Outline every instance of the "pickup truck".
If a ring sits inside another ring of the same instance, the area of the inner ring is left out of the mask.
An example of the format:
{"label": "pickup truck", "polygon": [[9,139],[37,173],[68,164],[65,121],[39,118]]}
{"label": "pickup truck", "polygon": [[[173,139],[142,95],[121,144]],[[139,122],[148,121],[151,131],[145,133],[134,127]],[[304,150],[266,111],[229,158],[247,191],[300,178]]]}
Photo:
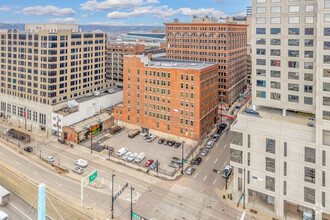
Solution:
{"label": "pickup truck", "polygon": [[7,206],[5,205],[9,204],[10,200],[10,192],[5,188],[1,185],[0,186],[0,206]]}

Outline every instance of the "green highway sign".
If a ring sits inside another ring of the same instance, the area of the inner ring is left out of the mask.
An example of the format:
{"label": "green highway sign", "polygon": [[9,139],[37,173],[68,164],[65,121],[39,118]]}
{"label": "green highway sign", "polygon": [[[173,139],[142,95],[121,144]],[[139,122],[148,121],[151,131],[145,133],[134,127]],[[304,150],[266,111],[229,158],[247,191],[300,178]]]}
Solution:
{"label": "green highway sign", "polygon": [[97,177],[97,171],[94,172],[94,173],[89,176],[89,183],[93,182]]}
{"label": "green highway sign", "polygon": [[140,219],[140,216],[137,214],[133,212],[132,213],[132,217],[137,218],[135,219]]}

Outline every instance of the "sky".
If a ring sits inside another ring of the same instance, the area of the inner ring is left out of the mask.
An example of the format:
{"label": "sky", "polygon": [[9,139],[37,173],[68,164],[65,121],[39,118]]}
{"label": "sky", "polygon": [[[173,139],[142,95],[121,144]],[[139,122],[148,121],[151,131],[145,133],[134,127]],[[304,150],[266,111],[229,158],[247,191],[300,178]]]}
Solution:
{"label": "sky", "polygon": [[70,23],[89,24],[112,25],[161,25],[165,22],[172,22],[174,18],[178,18],[182,22],[191,22],[192,15],[202,16],[206,15],[215,17],[237,15],[244,15],[247,6],[251,5],[251,0],[0,0],[0,23]]}

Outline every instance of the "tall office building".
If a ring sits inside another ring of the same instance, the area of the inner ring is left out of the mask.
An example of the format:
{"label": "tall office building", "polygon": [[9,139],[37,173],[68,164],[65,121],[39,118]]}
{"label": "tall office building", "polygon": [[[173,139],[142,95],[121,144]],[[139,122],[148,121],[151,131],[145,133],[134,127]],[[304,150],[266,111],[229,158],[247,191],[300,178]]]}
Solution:
{"label": "tall office building", "polygon": [[124,125],[130,128],[141,128],[144,133],[148,131],[153,134],[171,139],[180,139],[195,143],[209,132],[217,121],[217,113],[218,105],[217,96],[218,76],[216,63],[209,63],[152,58],[142,55],[128,55],[124,57],[124,79],[123,104],[115,107],[115,120]]}
{"label": "tall office building", "polygon": [[166,39],[167,45],[166,56],[171,59],[175,59],[208,62],[215,62],[219,64],[218,72],[219,74],[219,80],[218,101],[229,105],[233,103],[246,88],[247,66],[247,25],[215,22],[218,20],[216,19],[207,17],[201,18],[194,17],[193,23],[179,23],[177,19],[175,19],[174,23],[165,23],[166,27]]}
{"label": "tall office building", "polygon": [[238,115],[236,123],[231,127],[231,163],[234,167],[234,189],[243,191],[245,182],[245,190],[249,208],[280,218],[295,216],[300,219],[311,215],[316,219],[330,219],[330,92],[330,0],[315,1],[282,0],[253,0],[252,12],[252,73],[253,102],[252,109],[258,111],[251,114],[245,113]]}
{"label": "tall office building", "polygon": [[107,37],[105,33],[83,33],[78,31],[78,25],[74,24],[28,24],[25,28],[26,32],[19,32],[19,30],[0,30],[1,46],[1,84],[0,91],[1,111],[3,115],[22,124],[27,122],[29,127],[33,126],[44,129],[50,129],[50,125],[51,121],[50,116],[53,109],[60,108],[61,103],[101,90],[105,90],[109,87],[105,81],[105,45]]}

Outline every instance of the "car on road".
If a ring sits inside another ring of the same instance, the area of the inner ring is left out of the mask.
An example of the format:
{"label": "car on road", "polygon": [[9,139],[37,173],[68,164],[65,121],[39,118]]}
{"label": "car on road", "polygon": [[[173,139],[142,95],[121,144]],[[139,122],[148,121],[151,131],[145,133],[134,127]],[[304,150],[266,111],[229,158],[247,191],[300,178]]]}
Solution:
{"label": "car on road", "polygon": [[222,176],[226,178],[227,178],[231,175],[232,169],[233,168],[229,165],[226,165],[223,171],[223,172]]}
{"label": "car on road", "polygon": [[88,163],[87,161],[82,159],[79,159],[75,161],[75,164],[78,166],[83,167],[87,167]]}
{"label": "car on road", "polygon": [[182,163],[181,159],[180,159],[176,157],[172,157],[171,162],[174,163],[181,164]]}
{"label": "car on road", "polygon": [[123,160],[126,160],[131,156],[132,152],[128,152],[123,156]]}
{"label": "car on road", "polygon": [[25,147],[24,150],[25,151],[29,153],[30,153],[34,150],[33,149],[32,147]]}
{"label": "car on road", "polygon": [[143,152],[141,154],[140,152],[140,156],[139,154],[135,159],[135,162],[140,163],[145,157],[145,153]]}
{"label": "car on road", "polygon": [[259,117],[259,113],[251,109],[246,109],[245,112],[249,114],[258,115]]}
{"label": "car on road", "polygon": [[46,162],[51,163],[55,162],[54,161],[54,160],[53,156],[50,156],[46,157]]}
{"label": "car on road", "polygon": [[156,136],[152,135],[150,136],[148,136],[150,137],[146,139],[148,143],[149,141],[149,143],[155,140],[156,138]]}
{"label": "car on road", "polygon": [[0,211],[0,220],[8,220],[8,215],[5,211],[1,210]]}
{"label": "car on road", "polygon": [[167,145],[172,141],[168,140],[167,140],[162,144]]}
{"label": "car on road", "polygon": [[199,157],[197,158],[193,161],[190,163],[193,165],[199,165],[201,163],[202,159],[203,158]]}
{"label": "car on road", "polygon": [[181,144],[180,142],[176,142],[174,145],[174,148],[178,148],[182,145]]}
{"label": "car on road", "polygon": [[165,141],[166,140],[162,138],[158,140],[158,144],[163,144]]}
{"label": "car on road", "polygon": [[215,142],[219,140],[220,136],[219,134],[215,134],[214,136],[213,134],[212,140]]}
{"label": "car on road", "polygon": [[136,153],[132,153],[127,159],[127,161],[131,162],[132,161],[136,158],[138,154]]}
{"label": "car on road", "polygon": [[145,163],[145,167],[149,167],[154,161],[151,159],[150,159],[146,162]]}
{"label": "car on road", "polygon": [[206,148],[204,148],[201,153],[201,156],[206,156],[208,154],[209,150]]}
{"label": "car on road", "polygon": [[210,149],[211,148],[212,148],[215,142],[213,140],[209,140],[206,145],[206,148]]}
{"label": "car on road", "polygon": [[127,148],[122,148],[117,151],[117,155],[121,157],[122,156],[129,151],[128,150]]}
{"label": "car on road", "polygon": [[160,163],[161,162],[156,161],[152,163],[150,167],[150,169],[156,169],[158,164],[159,167]]}
{"label": "car on road", "polygon": [[72,169],[72,171],[78,174],[82,174],[84,172],[83,168],[80,167],[76,167]]}
{"label": "car on road", "polygon": [[195,170],[196,169],[192,166],[188,167],[188,169],[186,171],[187,176],[188,175],[192,175],[192,174]]}
{"label": "car on road", "polygon": [[219,135],[226,129],[227,125],[228,124],[222,123],[220,126],[220,127],[217,132],[218,136]]}

